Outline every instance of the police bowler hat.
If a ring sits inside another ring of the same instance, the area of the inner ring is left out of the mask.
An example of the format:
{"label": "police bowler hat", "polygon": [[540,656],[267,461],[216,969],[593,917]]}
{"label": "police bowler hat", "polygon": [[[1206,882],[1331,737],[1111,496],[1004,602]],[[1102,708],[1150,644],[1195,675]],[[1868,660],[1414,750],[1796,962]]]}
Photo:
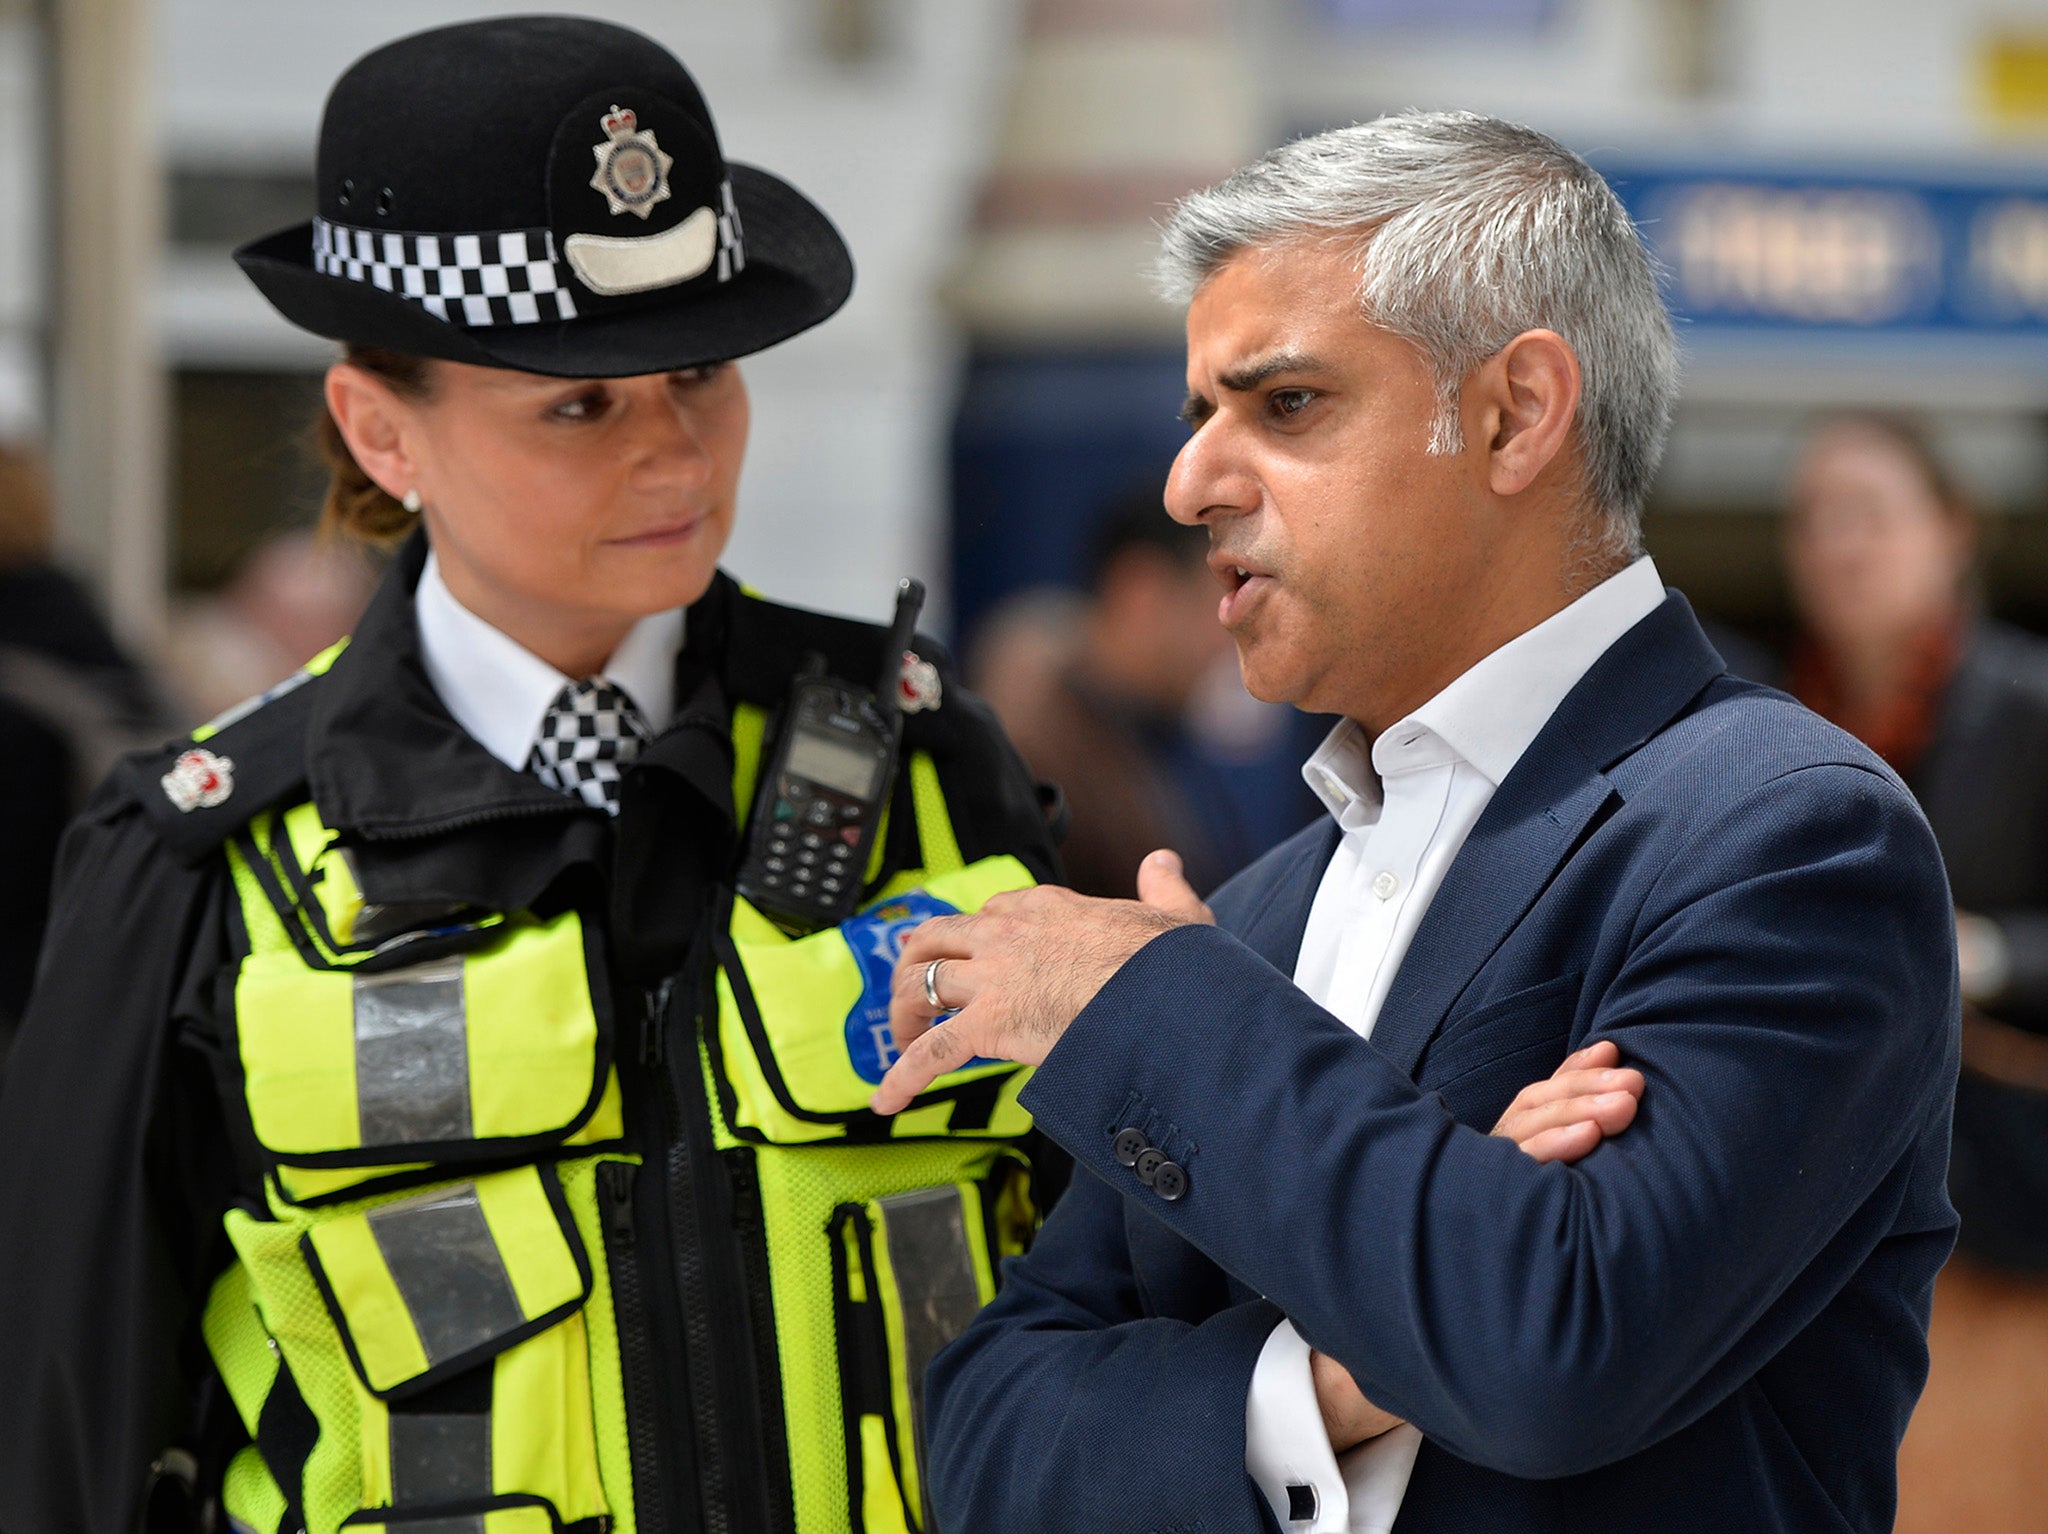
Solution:
{"label": "police bowler hat", "polygon": [[332,88],[324,111],[317,160],[317,219],[245,245],[234,259],[290,321],[328,338],[430,357],[566,377],[612,377],[674,370],[750,354],[813,326],[840,308],[852,287],[851,258],[826,215],[786,182],[758,168],[726,162],[704,99],[686,69],[662,46],[632,30],[588,18],[529,16],[454,25],[402,38],[359,59]]}

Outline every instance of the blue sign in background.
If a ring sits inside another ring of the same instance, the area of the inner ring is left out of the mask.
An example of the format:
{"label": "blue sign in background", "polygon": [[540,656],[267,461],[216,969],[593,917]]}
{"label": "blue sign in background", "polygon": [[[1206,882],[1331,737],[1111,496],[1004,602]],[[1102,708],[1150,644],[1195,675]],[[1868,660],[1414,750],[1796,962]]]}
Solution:
{"label": "blue sign in background", "polygon": [[1838,333],[1937,332],[1952,335],[2037,335],[2048,331],[2048,172],[2032,177],[1922,177],[1767,169],[1642,167],[1615,159],[1598,161],[1666,268],[1671,309],[1695,328],[1788,329]]}

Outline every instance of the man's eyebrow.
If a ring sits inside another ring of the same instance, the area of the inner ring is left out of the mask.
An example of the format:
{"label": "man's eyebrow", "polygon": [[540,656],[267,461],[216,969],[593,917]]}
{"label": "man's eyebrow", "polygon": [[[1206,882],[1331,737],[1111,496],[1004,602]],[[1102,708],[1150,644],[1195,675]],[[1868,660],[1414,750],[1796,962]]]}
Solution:
{"label": "man's eyebrow", "polygon": [[1292,351],[1281,351],[1239,366],[1218,376],[1218,381],[1224,389],[1234,392],[1248,392],[1275,376],[1287,373],[1321,371],[1326,366],[1321,360],[1309,354]]}
{"label": "man's eyebrow", "polygon": [[[1323,371],[1326,365],[1318,358],[1309,354],[1291,351],[1282,351],[1237,367],[1220,375],[1218,381],[1224,389],[1233,392],[1249,392],[1273,377],[1289,373]],[[1180,419],[1191,427],[1198,426],[1215,412],[1214,401],[1191,391],[1178,411]]]}

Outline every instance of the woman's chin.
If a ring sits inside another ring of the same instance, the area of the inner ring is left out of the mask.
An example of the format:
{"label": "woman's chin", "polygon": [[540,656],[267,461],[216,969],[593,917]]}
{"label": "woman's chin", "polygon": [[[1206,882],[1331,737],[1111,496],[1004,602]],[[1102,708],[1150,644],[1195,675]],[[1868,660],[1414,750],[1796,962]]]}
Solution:
{"label": "woman's chin", "polygon": [[600,574],[601,589],[595,594],[609,606],[629,606],[639,612],[653,612],[694,603],[707,592],[715,576],[723,542],[699,538],[682,542],[612,548]]}
{"label": "woman's chin", "polygon": [[624,582],[598,595],[604,605],[636,617],[692,605],[702,598],[710,588],[716,569],[715,565],[675,573],[672,577]]}

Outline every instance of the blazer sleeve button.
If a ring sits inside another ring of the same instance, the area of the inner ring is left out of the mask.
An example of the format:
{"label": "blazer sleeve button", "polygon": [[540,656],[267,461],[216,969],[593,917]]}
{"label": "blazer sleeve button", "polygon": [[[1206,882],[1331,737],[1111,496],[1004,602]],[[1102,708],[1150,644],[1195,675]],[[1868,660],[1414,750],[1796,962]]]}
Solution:
{"label": "blazer sleeve button", "polygon": [[1126,1167],[1134,1167],[1143,1153],[1151,1147],[1143,1132],[1135,1127],[1128,1127],[1116,1134],[1112,1147],[1113,1155],[1118,1163]]}
{"label": "blazer sleeve button", "polygon": [[1157,1171],[1162,1165],[1169,1164],[1165,1153],[1149,1145],[1137,1158],[1134,1169],[1141,1182],[1148,1186],[1153,1186]]}
{"label": "blazer sleeve button", "polygon": [[1190,1183],[1188,1174],[1182,1166],[1169,1160],[1161,1163],[1155,1170],[1151,1183],[1153,1190],[1162,1200],[1170,1203],[1178,1201],[1188,1192]]}

